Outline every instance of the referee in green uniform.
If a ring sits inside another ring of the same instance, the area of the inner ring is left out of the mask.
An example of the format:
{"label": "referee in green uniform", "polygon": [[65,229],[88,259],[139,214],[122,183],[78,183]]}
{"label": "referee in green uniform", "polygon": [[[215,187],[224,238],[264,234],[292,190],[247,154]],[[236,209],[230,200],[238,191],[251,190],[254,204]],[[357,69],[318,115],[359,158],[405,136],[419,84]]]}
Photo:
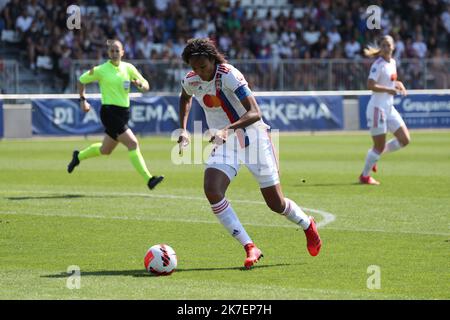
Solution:
{"label": "referee in green uniform", "polygon": [[72,159],[67,169],[70,174],[80,162],[86,159],[102,155],[110,155],[119,142],[123,144],[128,148],[130,160],[136,170],[145,180],[151,190],[165,178],[162,176],[152,176],[147,168],[143,157],[140,151],[138,140],[132,131],[127,125],[130,115],[130,103],[129,99],[130,83],[134,85],[142,92],[149,91],[149,85],[147,81],[132,64],[121,61],[124,54],[123,44],[117,40],[108,40],[108,53],[110,60],[89,70],[80,76],[79,81],[80,107],[85,112],[90,111],[90,106],[85,97],[85,85],[94,81],[98,81],[100,87],[102,104],[100,115],[102,123],[105,129],[105,135],[102,143],[95,143],[80,151],[76,150],[73,153]]}

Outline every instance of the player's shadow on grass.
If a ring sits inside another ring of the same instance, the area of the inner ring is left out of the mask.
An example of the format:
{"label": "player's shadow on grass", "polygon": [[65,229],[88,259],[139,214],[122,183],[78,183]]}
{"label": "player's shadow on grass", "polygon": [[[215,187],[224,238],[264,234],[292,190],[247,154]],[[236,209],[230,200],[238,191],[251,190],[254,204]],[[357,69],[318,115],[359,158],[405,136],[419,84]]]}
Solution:
{"label": "player's shadow on grass", "polygon": [[295,187],[330,187],[345,186],[349,186],[362,185],[361,183],[357,182],[352,182],[344,183],[339,182],[335,183],[299,183],[292,185]]}
{"label": "player's shadow on grass", "polygon": [[[152,277],[153,275],[149,273],[144,269],[137,269],[135,270],[112,270],[90,271],[80,271],[80,276],[121,276],[144,277]],[[249,271],[243,267],[228,267],[206,268],[177,268],[174,273],[191,272],[217,271],[234,270],[245,271],[250,272],[254,269],[268,268],[285,267],[294,265],[292,264],[276,264],[262,265],[254,265]],[[61,271],[61,273],[58,274],[44,275],[40,277],[47,278],[67,278],[72,275]]]}
{"label": "player's shadow on grass", "polygon": [[[31,196],[26,196],[4,197],[9,200],[16,201],[31,200],[54,199],[67,199],[88,198],[117,198],[130,197],[129,193],[125,195],[116,194],[106,195],[108,194],[103,195],[81,194],[59,194],[57,195],[53,195]],[[146,198],[150,195],[137,194],[131,196],[135,197]]]}
{"label": "player's shadow on grass", "polygon": [[33,200],[52,199],[67,199],[78,198],[82,198],[86,197],[84,195],[76,194],[64,194],[62,195],[57,195],[37,196],[25,196],[11,197],[7,197],[8,200],[16,201],[27,200]]}

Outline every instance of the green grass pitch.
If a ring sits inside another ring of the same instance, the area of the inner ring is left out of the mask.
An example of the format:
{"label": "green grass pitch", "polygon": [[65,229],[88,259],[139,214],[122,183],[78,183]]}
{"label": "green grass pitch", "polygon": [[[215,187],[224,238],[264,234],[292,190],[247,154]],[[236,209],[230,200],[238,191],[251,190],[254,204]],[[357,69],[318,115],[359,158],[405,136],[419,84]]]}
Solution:
{"label": "green grass pitch", "polygon": [[[165,175],[166,180],[153,191],[148,190],[145,183],[130,165],[125,147],[119,146],[111,156],[86,160],[70,175],[65,171],[73,150],[83,148],[99,139],[44,139],[0,141],[0,299],[296,299],[450,299],[450,251],[450,135],[448,131],[412,131],[412,144],[405,149],[382,157],[378,164],[379,172],[373,176],[381,181],[381,186],[364,186],[356,183],[371,141],[368,133],[302,134],[281,135],[279,143],[281,178],[284,193],[315,216],[323,242],[322,250],[317,258],[308,255],[303,232],[265,206],[256,182],[244,166],[231,185],[227,196],[250,235],[264,253],[264,258],[251,270],[242,270],[245,253],[237,241],[230,237],[213,215],[203,194],[203,165],[174,165],[170,158],[174,142],[168,137],[145,137],[140,139],[142,152],[152,173]],[[179,260],[177,269],[171,276],[155,277],[145,273],[142,259],[149,246],[165,242],[175,249]],[[68,266],[80,266],[80,289],[69,289]],[[379,272],[371,272],[374,265]],[[380,287],[367,286],[378,283]]]}

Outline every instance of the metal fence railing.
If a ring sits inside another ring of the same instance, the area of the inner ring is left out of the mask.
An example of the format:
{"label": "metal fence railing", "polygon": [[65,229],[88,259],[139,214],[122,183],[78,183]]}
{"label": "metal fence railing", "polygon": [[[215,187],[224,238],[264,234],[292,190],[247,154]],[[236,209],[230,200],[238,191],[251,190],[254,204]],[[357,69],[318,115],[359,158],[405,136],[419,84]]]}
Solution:
{"label": "metal fence railing", "polygon": [[14,60],[4,60],[0,59],[0,93],[18,93],[19,83],[19,63]]}
{"label": "metal fence railing", "polygon": [[[252,89],[260,91],[343,90],[361,90],[366,89],[367,78],[370,66],[373,60],[369,59],[352,60],[344,59],[317,59],[301,60],[236,60],[230,62],[244,74]],[[404,59],[397,62],[399,80],[403,81],[408,89],[448,89],[450,84],[450,59]],[[131,62],[142,72],[145,77],[151,81],[152,91],[176,92],[180,91],[180,81],[189,70],[188,66],[178,60],[170,61],[158,61],[132,60]],[[81,73],[102,62],[81,60],[71,62],[71,82],[70,92],[76,92],[76,82]]]}
{"label": "metal fence railing", "polygon": [[[356,60],[340,59],[311,59],[307,60],[241,60],[229,61],[244,74],[253,91],[299,91],[350,90],[365,90],[370,66],[373,60],[365,59]],[[450,89],[450,59],[446,59],[404,59],[397,62],[398,79],[404,82],[407,89]],[[181,80],[190,69],[181,60],[163,61],[132,60],[131,62],[137,67],[150,82],[152,92],[179,92]],[[19,63],[13,60],[0,60],[0,93],[22,93],[21,86],[30,86],[30,78],[27,83],[22,83],[19,71]],[[76,83],[79,77],[83,72],[102,62],[94,60],[72,60],[70,68],[69,86],[64,93],[77,93]],[[28,89],[29,93],[48,93],[39,89],[43,84],[36,81],[35,89]],[[99,90],[94,86],[88,86],[88,92],[96,92]]]}

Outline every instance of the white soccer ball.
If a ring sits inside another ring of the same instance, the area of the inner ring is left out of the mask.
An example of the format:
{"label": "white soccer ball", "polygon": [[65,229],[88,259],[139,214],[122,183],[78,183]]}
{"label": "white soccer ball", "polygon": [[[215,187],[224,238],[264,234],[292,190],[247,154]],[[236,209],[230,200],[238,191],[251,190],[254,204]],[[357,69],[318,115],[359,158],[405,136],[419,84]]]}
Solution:
{"label": "white soccer ball", "polygon": [[169,246],[165,244],[158,244],[149,248],[144,258],[144,265],[147,271],[153,274],[158,275],[170,275],[174,271],[177,266],[177,257],[175,251]]}

